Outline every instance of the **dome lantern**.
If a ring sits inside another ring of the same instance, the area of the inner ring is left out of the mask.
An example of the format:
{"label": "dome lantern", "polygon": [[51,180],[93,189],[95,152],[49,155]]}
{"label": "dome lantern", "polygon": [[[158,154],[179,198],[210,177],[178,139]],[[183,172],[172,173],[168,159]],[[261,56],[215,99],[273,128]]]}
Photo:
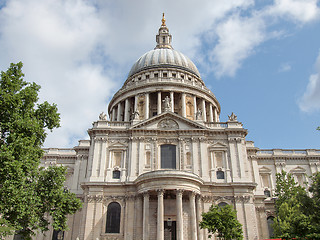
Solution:
{"label": "dome lantern", "polygon": [[162,23],[162,24],[160,28],[159,27],[159,32],[157,36],[156,34],[156,40],[157,44],[155,48],[156,49],[166,48],[167,49],[172,49],[171,43],[172,37],[173,36],[169,34],[169,30],[167,27],[165,22],[166,22],[164,15],[164,13],[163,12]]}

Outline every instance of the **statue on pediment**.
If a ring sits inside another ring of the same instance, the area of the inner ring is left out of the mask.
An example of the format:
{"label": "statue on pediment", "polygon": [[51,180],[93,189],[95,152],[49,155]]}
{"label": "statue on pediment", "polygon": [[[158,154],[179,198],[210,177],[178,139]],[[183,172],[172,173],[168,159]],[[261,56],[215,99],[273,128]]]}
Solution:
{"label": "statue on pediment", "polygon": [[107,119],[107,115],[103,112],[101,112],[99,116],[99,120],[104,121],[108,120]]}
{"label": "statue on pediment", "polygon": [[228,115],[229,120],[227,121],[231,121],[236,122],[237,121],[237,117],[232,111],[232,113],[229,117]]}

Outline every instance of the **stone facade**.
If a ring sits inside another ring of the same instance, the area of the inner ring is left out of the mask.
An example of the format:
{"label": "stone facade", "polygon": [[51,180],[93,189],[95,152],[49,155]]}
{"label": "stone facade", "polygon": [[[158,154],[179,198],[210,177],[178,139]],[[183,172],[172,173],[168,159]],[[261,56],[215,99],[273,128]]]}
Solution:
{"label": "stone facade", "polygon": [[[68,217],[70,230],[64,233],[65,240],[158,239],[179,239],[202,240],[207,239],[207,232],[199,228],[201,213],[207,211],[212,204],[231,204],[237,211],[237,216],[242,225],[245,239],[254,240],[269,237],[267,218],[274,215],[274,211],[272,195],[275,189],[275,174],[283,170],[293,173],[299,183],[304,184],[305,176],[319,171],[320,150],[261,150],[245,139],[247,131],[233,113],[227,122],[219,122],[220,104],[214,95],[205,85],[195,65],[184,55],[172,49],[169,31],[163,19],[157,38],[156,48],[142,56],[133,66],[122,88],[115,94],[108,107],[109,121],[103,112],[88,133],[91,140],[80,140],[79,145],[71,149],[45,149],[46,153],[42,161],[42,166],[63,165],[68,168],[66,186],[83,201],[83,208],[73,216]],[[115,202],[120,206],[120,227],[118,232],[107,232],[108,205]],[[52,239],[53,230],[36,236],[37,240]]]}

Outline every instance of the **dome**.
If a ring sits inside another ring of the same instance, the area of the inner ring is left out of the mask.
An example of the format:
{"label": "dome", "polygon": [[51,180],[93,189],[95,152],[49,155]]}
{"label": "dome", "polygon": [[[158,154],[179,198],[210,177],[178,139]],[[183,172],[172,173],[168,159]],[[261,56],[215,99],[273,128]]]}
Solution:
{"label": "dome", "polygon": [[128,78],[133,75],[141,71],[146,70],[151,68],[164,67],[173,67],[182,69],[190,72],[200,77],[200,73],[195,65],[190,59],[180,52],[170,48],[157,48],[150,51],[141,56],[134,64],[131,69],[129,73]]}

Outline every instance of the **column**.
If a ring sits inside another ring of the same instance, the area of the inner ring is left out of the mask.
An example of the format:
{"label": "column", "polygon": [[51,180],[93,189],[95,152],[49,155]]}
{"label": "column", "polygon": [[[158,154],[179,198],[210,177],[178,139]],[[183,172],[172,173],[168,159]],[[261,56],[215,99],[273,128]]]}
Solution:
{"label": "column", "polygon": [[[134,112],[138,111],[138,95],[135,96],[134,108]],[[140,113],[139,112],[139,114],[140,114]]]}
{"label": "column", "polygon": [[125,105],[124,116],[124,121],[129,121],[129,100],[128,97],[125,101]]}
{"label": "column", "polygon": [[164,205],[163,200],[164,190],[162,189],[158,189],[157,191],[158,201],[157,218],[157,240],[164,240]]}
{"label": "column", "polygon": [[149,119],[149,93],[146,93],[145,96],[145,119]]}
{"label": "column", "polygon": [[121,112],[122,114],[121,102],[119,102],[118,105],[117,117],[117,121],[121,121]]}
{"label": "column", "polygon": [[[196,200],[197,208],[197,222],[200,223],[198,222],[202,221],[202,210],[201,197],[202,196],[198,195]],[[205,230],[201,229],[200,228],[199,223],[197,226],[198,234],[198,240],[203,240],[203,232]]]}
{"label": "column", "polygon": [[182,98],[181,96],[182,104],[182,116],[185,117],[186,117],[186,94],[184,93],[182,93]]}
{"label": "column", "polygon": [[171,107],[171,111],[174,112],[174,92],[170,92]]}
{"label": "column", "polygon": [[161,92],[158,92],[157,108],[157,113],[158,115],[161,114]]}
{"label": "column", "polygon": [[143,211],[143,239],[145,240],[149,240],[149,193],[147,192],[145,192],[143,196],[144,196]]}
{"label": "column", "polygon": [[209,121],[212,122],[214,121],[213,114],[213,106],[210,102],[209,109],[209,119],[210,117]]}
{"label": "column", "polygon": [[196,96],[194,96],[194,120],[196,120],[197,109],[197,105]]}
{"label": "column", "polygon": [[218,122],[218,116],[216,107],[214,107],[214,121],[217,122]]}
{"label": "column", "polygon": [[203,118],[202,118],[204,122],[208,121],[206,119],[206,108],[205,99],[202,99],[202,113],[203,117],[202,115]]}
{"label": "column", "polygon": [[189,195],[190,212],[191,226],[191,240],[197,240],[197,223],[196,214],[195,197],[195,192],[190,192]]}
{"label": "column", "polygon": [[182,200],[183,190],[179,190],[181,189],[177,190],[176,195],[177,214],[177,219],[176,223],[177,231],[177,240],[183,240],[183,215]]}
{"label": "column", "polygon": [[115,107],[113,107],[112,112],[112,121],[115,121],[116,114],[115,109]]}

